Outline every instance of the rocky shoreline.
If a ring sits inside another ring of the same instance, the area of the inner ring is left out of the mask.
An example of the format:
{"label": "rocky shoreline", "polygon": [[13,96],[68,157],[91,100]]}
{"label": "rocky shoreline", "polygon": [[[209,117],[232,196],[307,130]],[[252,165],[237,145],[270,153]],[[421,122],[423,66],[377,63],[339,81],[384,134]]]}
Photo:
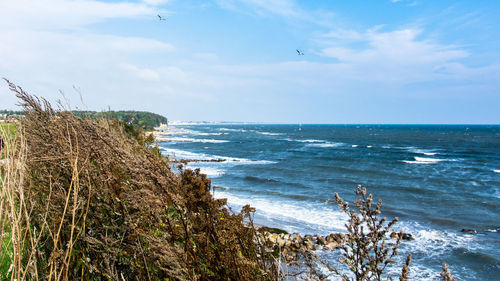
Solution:
{"label": "rocky shoreline", "polygon": [[[285,231],[280,229],[262,226],[257,228],[258,232],[258,242],[266,247],[266,251],[270,252],[274,252],[280,255],[285,261],[289,262],[296,261],[298,257],[307,253],[311,254],[317,251],[333,251],[341,248],[346,243],[349,238],[349,235],[344,233],[332,233],[325,236],[294,233],[290,234]],[[401,233],[392,232],[387,239],[399,239],[402,241],[410,241],[415,240],[411,234],[400,232]]]}

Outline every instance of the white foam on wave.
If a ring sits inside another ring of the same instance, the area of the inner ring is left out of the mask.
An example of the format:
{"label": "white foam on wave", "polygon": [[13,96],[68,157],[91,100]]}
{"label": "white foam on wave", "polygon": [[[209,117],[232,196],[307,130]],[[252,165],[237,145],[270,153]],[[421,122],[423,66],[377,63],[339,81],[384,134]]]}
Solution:
{"label": "white foam on wave", "polygon": [[353,148],[356,148],[360,145],[352,145]]}
{"label": "white foam on wave", "polygon": [[201,173],[206,174],[208,177],[213,178],[221,176],[225,174],[225,170],[207,166],[197,166],[190,162],[188,166],[187,164],[187,168],[194,169],[192,170],[199,168]]}
{"label": "white foam on wave", "polygon": [[247,132],[247,130],[243,129],[239,129],[223,128],[219,128],[220,131],[235,132]]}
{"label": "white foam on wave", "polygon": [[374,146],[368,145],[367,148],[372,148]]}
{"label": "white foam on wave", "polygon": [[168,148],[161,147],[160,149],[166,153],[169,156],[174,158],[192,160],[206,160],[213,159],[213,156],[207,154],[190,152],[178,149]]}
{"label": "white foam on wave", "polygon": [[208,139],[184,138],[176,137],[170,137],[168,138],[157,138],[157,140],[162,141],[181,142],[187,142],[206,143],[226,143],[230,141],[226,140]]}
{"label": "white foam on wave", "polygon": [[416,239],[409,243],[405,243],[405,247],[409,247],[409,252],[415,253],[419,252],[429,256],[433,256],[437,257],[442,256],[445,251],[450,251],[451,249],[462,248],[466,248],[469,250],[476,250],[480,245],[476,243],[477,236],[453,232],[449,232],[433,229],[426,228],[415,222],[401,222],[401,230],[406,233],[410,233]]}
{"label": "white foam on wave", "polygon": [[339,147],[344,145],[344,143],[338,143],[326,142],[324,143],[311,143],[306,145],[306,146],[311,147],[331,148],[332,147]]}
{"label": "white foam on wave", "polygon": [[307,139],[303,140],[292,140],[294,141],[306,143],[323,143],[327,142],[323,140],[310,139]]}
{"label": "white foam on wave", "polygon": [[410,164],[433,164],[444,161],[458,161],[455,159],[446,159],[430,158],[418,157],[414,157],[415,160],[414,161],[406,160],[402,160],[402,162]]}
{"label": "white foam on wave", "polygon": [[496,169],[492,171],[495,173],[500,173],[500,169]]}
{"label": "white foam on wave", "polygon": [[241,206],[248,204],[255,208],[259,214],[271,219],[278,219],[291,222],[291,224],[298,222],[305,225],[314,225],[316,229],[329,233],[346,229],[344,225],[347,221],[347,216],[343,213],[336,211],[337,208],[328,205],[317,203],[310,203],[296,202],[289,200],[285,201],[281,201],[260,197],[242,197],[223,191],[215,192],[215,198],[227,198],[229,203],[234,205]]}
{"label": "white foam on wave", "polygon": [[187,129],[181,128],[169,127],[169,129],[156,132],[153,133],[157,136],[179,135],[183,135],[194,134],[195,132],[195,131]]}
{"label": "white foam on wave", "polygon": [[274,136],[283,135],[283,133],[275,133],[267,132],[255,131],[256,133],[264,135]]}
{"label": "white foam on wave", "polygon": [[415,153],[417,154],[421,154],[429,156],[433,156],[437,154],[438,154],[437,149],[426,149],[411,146],[407,147],[401,147],[409,152]]}
{"label": "white foam on wave", "polygon": [[222,162],[216,162],[219,163],[246,164],[274,164],[278,162],[267,160],[253,160],[244,158],[226,157],[224,156],[210,155],[202,153],[196,153],[182,150],[178,149],[168,148],[163,147],[160,149],[168,155],[172,157],[177,159],[196,160],[225,160]]}
{"label": "white foam on wave", "polygon": [[223,135],[226,134],[221,132],[217,133],[210,133],[195,131],[193,131],[189,134],[193,135],[204,136],[214,136]]}

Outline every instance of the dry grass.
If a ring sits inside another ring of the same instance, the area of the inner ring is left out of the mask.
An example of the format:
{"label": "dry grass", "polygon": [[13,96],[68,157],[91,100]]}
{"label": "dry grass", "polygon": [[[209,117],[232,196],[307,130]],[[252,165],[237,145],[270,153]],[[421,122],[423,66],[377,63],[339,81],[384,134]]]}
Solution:
{"label": "dry grass", "polygon": [[255,228],[244,226],[243,221],[254,211],[246,206],[241,214],[234,214],[226,205],[225,200],[214,200],[211,195],[211,181],[197,171],[185,170],[178,174],[173,173],[165,159],[159,156],[156,149],[144,145],[148,140],[142,136],[138,139],[126,133],[123,124],[117,121],[80,118],[63,109],[54,109],[47,101],[31,96],[10,82],[11,90],[15,91],[25,110],[25,118],[19,124],[19,134],[6,144],[5,152],[9,161],[3,168],[1,207],[2,237],[10,237],[1,247],[12,250],[10,277],[19,280],[229,280],[275,280],[276,268],[272,255],[265,253],[255,242]]}

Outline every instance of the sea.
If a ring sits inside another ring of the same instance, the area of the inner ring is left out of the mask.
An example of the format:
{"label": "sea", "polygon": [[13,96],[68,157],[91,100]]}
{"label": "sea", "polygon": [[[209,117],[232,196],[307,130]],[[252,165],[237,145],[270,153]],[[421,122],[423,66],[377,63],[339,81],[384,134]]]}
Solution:
{"label": "sea", "polygon": [[[369,125],[235,124],[181,123],[170,127],[157,136],[162,153],[172,158],[195,160],[186,166],[192,169],[198,168],[211,179],[215,198],[227,198],[229,206],[237,213],[245,203],[256,208],[255,220],[257,224],[280,228],[290,232],[324,235],[335,232],[346,232],[347,216],[339,210],[334,197],[335,192],[350,203],[356,199],[354,191],[358,184],[366,187],[376,200],[383,200],[382,216],[399,219],[393,230],[411,234],[416,240],[402,242],[396,262],[387,272],[396,276],[400,271],[407,254],[412,253],[410,280],[440,280],[441,264],[444,260],[457,280],[500,280],[500,125]],[[320,254],[333,262],[339,258],[339,251]],[[461,229],[473,229],[478,233],[462,233]],[[204,162],[217,159],[222,162]],[[335,275],[330,280],[340,280]]]}

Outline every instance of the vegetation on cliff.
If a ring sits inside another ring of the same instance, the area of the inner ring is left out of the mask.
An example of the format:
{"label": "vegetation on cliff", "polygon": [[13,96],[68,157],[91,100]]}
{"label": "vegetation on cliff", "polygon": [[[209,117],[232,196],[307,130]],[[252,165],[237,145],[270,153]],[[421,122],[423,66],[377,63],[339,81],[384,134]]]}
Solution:
{"label": "vegetation on cliff", "polygon": [[211,197],[211,181],[197,171],[183,170],[179,173],[174,173],[165,159],[127,133],[123,123],[116,120],[81,118],[66,110],[56,110],[45,100],[28,95],[20,88],[10,83],[11,89],[16,92],[25,110],[25,118],[18,123],[18,134],[14,140],[9,140],[4,150],[8,161],[2,168],[1,210],[0,217],[2,236],[1,248],[7,252],[0,264],[10,264],[4,278],[22,280],[212,280],[275,280],[274,257],[254,242],[255,229],[244,225],[243,220],[251,215],[253,210],[246,206],[241,213],[233,213],[226,204],[226,200],[216,200]]}
{"label": "vegetation on cliff", "polygon": [[[122,121],[127,125],[136,126],[146,131],[150,131],[162,124],[168,124],[168,119],[161,115],[149,112],[141,111],[105,111],[101,112],[93,111],[71,111],[75,114],[73,115],[83,118],[103,119],[104,118],[110,119],[114,119]],[[15,117],[24,116],[24,111],[0,110],[0,118],[10,118]]]}
{"label": "vegetation on cliff", "polygon": [[168,124],[168,119],[161,115],[149,112],[141,111],[107,111],[103,112],[89,111],[72,111],[76,116],[81,117],[98,119],[107,118],[112,119],[116,119],[124,122],[129,125],[137,126],[143,129],[143,130],[150,131],[162,124]]}

